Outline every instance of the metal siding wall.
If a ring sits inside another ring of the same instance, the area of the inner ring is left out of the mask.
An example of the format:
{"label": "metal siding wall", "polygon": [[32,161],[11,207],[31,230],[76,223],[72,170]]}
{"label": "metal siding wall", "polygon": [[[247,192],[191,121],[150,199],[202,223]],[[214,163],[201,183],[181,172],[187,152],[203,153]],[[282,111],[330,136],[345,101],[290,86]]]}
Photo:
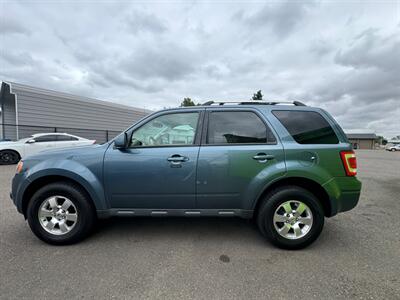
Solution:
{"label": "metal siding wall", "polygon": [[24,125],[49,126],[62,127],[82,128],[104,130],[112,130],[119,131],[129,126],[149,113],[136,109],[127,107],[127,108],[112,107],[105,105],[100,101],[93,103],[55,96],[24,91],[13,88],[13,92],[18,95],[18,110],[19,124]]}
{"label": "metal siding wall", "polygon": [[[2,120],[3,124],[11,124],[15,125],[16,124],[16,120],[15,103],[14,97],[8,94],[9,95],[5,95],[2,99],[2,110],[3,108],[2,115]],[[16,127],[14,126],[9,126],[3,125],[4,138],[15,140],[17,137],[16,131]]]}
{"label": "metal siding wall", "polygon": [[44,133],[55,132],[54,127],[35,127],[31,126],[27,127],[25,126],[18,126],[18,131],[19,139],[25,138],[30,136],[34,134],[40,133]]}
{"label": "metal siding wall", "polygon": [[359,141],[360,149],[373,149],[373,141],[371,140],[361,140]]}
{"label": "metal siding wall", "polygon": [[349,142],[353,144],[356,143],[358,144],[358,149],[374,149],[374,140],[370,139],[365,140],[363,139],[349,139]]}

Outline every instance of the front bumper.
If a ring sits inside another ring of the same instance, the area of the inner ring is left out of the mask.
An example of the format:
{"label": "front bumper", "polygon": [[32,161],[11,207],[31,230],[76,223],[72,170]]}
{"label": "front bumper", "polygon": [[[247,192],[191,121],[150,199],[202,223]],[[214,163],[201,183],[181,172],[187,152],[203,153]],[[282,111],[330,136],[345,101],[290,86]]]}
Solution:
{"label": "front bumper", "polygon": [[356,177],[337,177],[330,180],[323,185],[329,196],[331,209],[330,216],[334,216],[338,213],[348,211],[354,208],[357,204],[359,200],[361,192],[361,188],[362,184]]}
{"label": "front bumper", "polygon": [[30,180],[26,178],[26,174],[27,173],[23,172],[15,175],[12,180],[12,188],[10,193],[10,197],[14,204],[16,206],[19,213],[23,214],[23,194],[25,190],[30,183]]}

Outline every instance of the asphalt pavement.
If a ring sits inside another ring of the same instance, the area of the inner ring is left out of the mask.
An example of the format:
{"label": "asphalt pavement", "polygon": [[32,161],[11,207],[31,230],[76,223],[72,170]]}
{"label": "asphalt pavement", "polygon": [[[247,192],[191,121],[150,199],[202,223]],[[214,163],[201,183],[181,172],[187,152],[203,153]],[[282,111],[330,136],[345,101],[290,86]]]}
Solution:
{"label": "asphalt pavement", "polygon": [[308,248],[300,251],[287,251],[276,248],[263,239],[252,222],[233,218],[116,218],[101,222],[92,236],[77,245],[59,247],[47,245],[36,238],[31,232],[22,215],[18,214],[9,197],[10,182],[16,166],[0,166],[0,299],[40,299],[58,297],[67,298],[130,299],[134,298],[147,299],[161,298],[166,299],[230,299],[235,298],[262,299],[400,299],[400,152],[361,151],[357,152],[359,167],[359,177],[363,183],[361,201],[355,209],[326,220],[324,229],[319,239]]}

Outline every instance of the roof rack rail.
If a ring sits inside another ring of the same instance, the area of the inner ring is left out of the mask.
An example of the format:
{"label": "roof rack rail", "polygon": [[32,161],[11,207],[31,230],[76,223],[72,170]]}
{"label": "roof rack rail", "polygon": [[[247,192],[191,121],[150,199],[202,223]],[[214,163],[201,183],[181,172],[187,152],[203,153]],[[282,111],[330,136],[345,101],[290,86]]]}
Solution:
{"label": "roof rack rail", "polygon": [[218,105],[232,104],[245,105],[257,104],[270,105],[289,104],[291,104],[297,106],[306,106],[305,104],[299,101],[291,101],[293,102],[287,101],[281,101],[283,102],[275,101],[269,102],[265,101],[251,100],[247,101],[208,101],[202,104],[203,106]]}

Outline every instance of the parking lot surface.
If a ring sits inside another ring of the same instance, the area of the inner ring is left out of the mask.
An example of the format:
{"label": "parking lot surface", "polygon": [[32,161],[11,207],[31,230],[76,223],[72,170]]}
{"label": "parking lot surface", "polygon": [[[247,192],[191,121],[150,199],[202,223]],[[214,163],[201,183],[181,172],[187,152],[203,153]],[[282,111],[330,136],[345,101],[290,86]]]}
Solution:
{"label": "parking lot surface", "polygon": [[18,214],[9,197],[10,182],[16,166],[0,166],[0,299],[28,298],[39,299],[55,297],[70,298],[123,298],[214,299],[243,298],[298,299],[302,298],[329,299],[400,299],[400,152],[358,151],[359,177],[363,181],[362,195],[359,205],[351,211],[326,220],[325,227],[319,239],[307,249],[296,251],[286,251],[275,248],[263,239],[253,223],[245,220],[229,218],[176,218],[172,219],[162,218],[114,219],[102,221],[94,234],[80,244],[60,247],[47,245],[36,238],[31,232],[22,215]]}

